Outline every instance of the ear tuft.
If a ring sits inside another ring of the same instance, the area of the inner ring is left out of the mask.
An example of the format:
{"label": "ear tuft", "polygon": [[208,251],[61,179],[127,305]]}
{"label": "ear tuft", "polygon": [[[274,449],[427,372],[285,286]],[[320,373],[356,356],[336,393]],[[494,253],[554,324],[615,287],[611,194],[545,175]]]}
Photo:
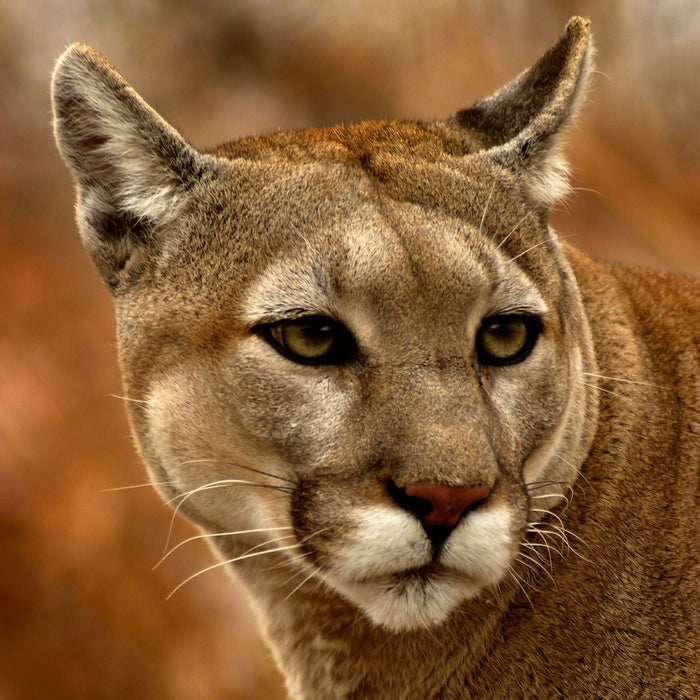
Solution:
{"label": "ear tuft", "polygon": [[585,96],[593,65],[593,48],[589,21],[575,16],[569,22],[559,42],[549,49],[534,65],[493,95],[454,115],[448,122],[451,126],[467,132],[470,138],[496,162],[520,175],[526,184],[527,192],[534,203],[547,209],[568,192],[567,166],[559,151],[561,137],[566,127],[576,114]]}

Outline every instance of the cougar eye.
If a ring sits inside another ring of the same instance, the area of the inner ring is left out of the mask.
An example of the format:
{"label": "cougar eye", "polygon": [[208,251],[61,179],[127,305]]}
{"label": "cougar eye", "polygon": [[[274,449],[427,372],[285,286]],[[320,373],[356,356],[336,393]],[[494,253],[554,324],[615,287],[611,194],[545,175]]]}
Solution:
{"label": "cougar eye", "polygon": [[347,329],[341,324],[330,318],[322,316],[309,316],[291,320],[286,320],[267,325],[263,329],[263,333],[268,341],[282,354],[295,361],[308,364],[339,364],[349,359],[353,351],[353,341]]}
{"label": "cougar eye", "polygon": [[497,315],[484,320],[477,334],[476,341],[476,349],[479,361],[483,364],[498,365],[514,364],[522,361],[528,356],[536,341],[541,329],[541,322],[538,317],[525,315]]}

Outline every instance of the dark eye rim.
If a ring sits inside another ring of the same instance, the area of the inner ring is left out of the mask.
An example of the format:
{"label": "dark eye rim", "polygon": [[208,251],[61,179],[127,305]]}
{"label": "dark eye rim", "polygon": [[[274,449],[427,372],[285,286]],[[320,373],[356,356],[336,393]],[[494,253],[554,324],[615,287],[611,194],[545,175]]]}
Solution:
{"label": "dark eye rim", "polygon": [[[259,325],[252,330],[258,334],[282,356],[298,364],[314,366],[333,365],[342,365],[352,360],[356,354],[356,344],[350,332],[342,323],[331,317],[318,314],[297,316],[296,317]],[[306,357],[297,354],[278,342],[273,333],[274,327],[287,326],[297,323],[312,324],[316,322],[320,325],[328,325],[332,326],[334,333],[333,343],[327,352],[317,357]]]}
{"label": "dark eye rim", "polygon": [[[521,313],[505,313],[487,317],[483,320],[476,337],[476,352],[479,363],[483,365],[498,366],[504,366],[518,364],[524,361],[532,352],[542,331],[542,319],[538,316]],[[526,341],[519,351],[508,357],[500,358],[484,351],[479,342],[480,335],[485,327],[490,323],[501,323],[515,320],[522,321],[526,329]]]}

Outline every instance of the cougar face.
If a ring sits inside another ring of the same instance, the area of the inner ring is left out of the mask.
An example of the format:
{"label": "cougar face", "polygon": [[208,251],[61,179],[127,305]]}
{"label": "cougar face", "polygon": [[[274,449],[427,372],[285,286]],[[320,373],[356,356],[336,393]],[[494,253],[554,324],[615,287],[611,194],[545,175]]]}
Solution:
{"label": "cougar face", "polygon": [[[530,203],[493,198],[495,172],[462,156],[440,155],[426,164],[410,163],[393,153],[375,153],[383,180],[341,141],[326,149],[327,133],[305,131],[285,147],[312,150],[316,161],[280,157],[275,142],[256,146],[256,162],[215,163],[217,178],[191,209],[179,215],[177,229],[159,234],[166,242],[156,265],[120,298],[120,354],[136,432],[157,484],[182,512],[215,532],[261,531],[253,546],[278,549],[309,576],[317,577],[364,610],[374,622],[397,630],[439,623],[462,601],[506,576],[532,514],[527,487],[572,479],[568,466],[556,455],[580,441],[582,350],[575,335],[581,328],[555,311],[563,303],[572,307],[570,275],[553,238]],[[469,194],[467,204],[440,211],[448,177],[452,187]],[[214,232],[204,235],[200,221],[211,208],[221,213]],[[245,208],[236,208],[242,179],[247,190]],[[413,184],[400,176],[410,165]],[[392,138],[406,138],[399,124]],[[359,137],[348,129],[346,142]],[[509,191],[506,177],[498,190]]]}
{"label": "cougar face", "polygon": [[[690,484],[697,484],[697,288],[690,281],[600,265],[560,243],[548,224],[550,206],[566,192],[565,167],[558,150],[561,132],[576,111],[590,72],[589,23],[575,17],[560,40],[535,65],[490,97],[446,119],[423,123],[379,121],[242,139],[207,152],[196,150],[146,104],[97,51],[76,44],[57,63],[53,87],[57,142],[76,180],[80,233],[115,302],[120,365],[133,432],[154,484],[173,508],[199,525],[220,556],[248,586],[295,697],[593,697],[603,691],[696,695],[697,684],[685,671],[697,656],[697,634],[687,602],[697,590],[696,505]],[[581,556],[570,544],[574,538],[588,549]]]}

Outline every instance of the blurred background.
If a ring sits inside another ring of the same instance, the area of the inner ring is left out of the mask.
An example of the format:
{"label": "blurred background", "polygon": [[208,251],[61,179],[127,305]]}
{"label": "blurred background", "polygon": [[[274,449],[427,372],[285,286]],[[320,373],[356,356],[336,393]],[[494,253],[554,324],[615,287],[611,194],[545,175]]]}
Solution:
{"label": "blurred background", "polygon": [[[72,184],[52,142],[48,85],[53,62],[69,42],[81,40],[102,50],[151,104],[196,145],[206,147],[239,136],[271,130],[371,118],[441,118],[491,92],[526,67],[556,39],[571,14],[591,17],[598,45],[598,69],[593,92],[567,144],[577,190],[567,205],[554,214],[555,227],[576,245],[598,257],[687,274],[700,274],[700,2],[679,0],[625,2],[546,0],[381,0],[122,0],[0,0],[0,700],[39,698],[155,698],[191,700],[283,697],[282,683],[257,632],[245,593],[220,570],[202,575],[166,600],[177,583],[214,561],[204,545],[190,542],[154,571],[168,541],[171,513],[145,483],[145,473],[133,450],[120,400],[110,301],[80,244],[73,222]],[[173,543],[195,534],[186,522],[176,521],[171,538]]]}

